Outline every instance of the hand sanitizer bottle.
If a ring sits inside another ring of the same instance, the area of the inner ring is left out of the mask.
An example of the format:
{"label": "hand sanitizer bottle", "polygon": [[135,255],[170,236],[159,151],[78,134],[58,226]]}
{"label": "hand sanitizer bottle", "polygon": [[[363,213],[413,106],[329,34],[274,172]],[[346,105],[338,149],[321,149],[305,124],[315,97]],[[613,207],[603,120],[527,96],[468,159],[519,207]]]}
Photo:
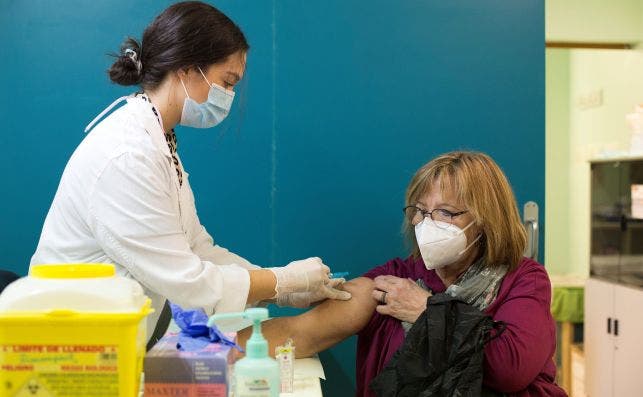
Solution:
{"label": "hand sanitizer bottle", "polygon": [[216,314],[211,317],[208,323],[210,325],[217,320],[226,318],[241,317],[253,321],[253,332],[246,344],[246,356],[238,361],[234,366],[234,397],[278,397],[280,389],[280,367],[276,360],[268,356],[268,343],[261,333],[261,321],[268,318],[268,310],[265,308],[249,308],[245,312],[237,313],[232,313]]}

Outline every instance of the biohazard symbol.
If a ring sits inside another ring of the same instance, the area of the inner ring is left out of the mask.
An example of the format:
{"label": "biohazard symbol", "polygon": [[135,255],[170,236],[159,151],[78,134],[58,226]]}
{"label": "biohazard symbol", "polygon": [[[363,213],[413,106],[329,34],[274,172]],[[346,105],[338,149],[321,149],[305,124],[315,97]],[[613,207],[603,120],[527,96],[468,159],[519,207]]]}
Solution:
{"label": "biohazard symbol", "polygon": [[54,397],[54,395],[47,390],[37,378],[32,378],[25,382],[22,386],[13,396],[16,397]]}

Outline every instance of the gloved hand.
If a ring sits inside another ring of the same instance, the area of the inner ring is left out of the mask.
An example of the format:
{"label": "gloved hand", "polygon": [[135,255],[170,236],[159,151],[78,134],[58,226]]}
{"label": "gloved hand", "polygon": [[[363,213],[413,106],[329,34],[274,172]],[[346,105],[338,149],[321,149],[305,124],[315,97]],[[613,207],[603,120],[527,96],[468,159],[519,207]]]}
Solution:
{"label": "gloved hand", "polygon": [[346,281],[342,278],[335,278],[330,280],[328,284],[323,284],[315,290],[308,292],[297,292],[285,294],[278,297],[275,303],[279,306],[284,307],[284,306],[300,308],[304,308],[308,307],[313,303],[328,299],[348,300],[352,297],[349,292],[335,289]]}
{"label": "gloved hand", "polygon": [[330,271],[329,267],[323,264],[320,258],[314,257],[306,259],[292,262],[283,267],[277,267],[269,268],[275,275],[277,281],[275,289],[276,295],[272,298],[278,298],[285,294],[296,292],[308,292],[318,289],[320,286],[329,282],[329,275]]}

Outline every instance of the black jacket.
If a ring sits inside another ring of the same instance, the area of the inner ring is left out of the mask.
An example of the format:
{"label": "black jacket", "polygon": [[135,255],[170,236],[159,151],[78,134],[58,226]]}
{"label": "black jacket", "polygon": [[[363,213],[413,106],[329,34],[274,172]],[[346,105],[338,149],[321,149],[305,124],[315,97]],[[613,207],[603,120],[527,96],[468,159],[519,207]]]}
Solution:
{"label": "black jacket", "polygon": [[422,313],[408,333],[403,345],[393,356],[382,372],[369,385],[378,396],[416,397],[421,396],[485,396],[500,395],[490,391],[482,391],[484,348],[494,329],[502,331],[503,323],[497,323],[479,310],[446,294],[439,294],[429,298],[426,311]]}
{"label": "black jacket", "polygon": [[21,277],[12,272],[5,270],[0,269],[0,293],[10,284],[14,281],[16,281],[16,280]]}

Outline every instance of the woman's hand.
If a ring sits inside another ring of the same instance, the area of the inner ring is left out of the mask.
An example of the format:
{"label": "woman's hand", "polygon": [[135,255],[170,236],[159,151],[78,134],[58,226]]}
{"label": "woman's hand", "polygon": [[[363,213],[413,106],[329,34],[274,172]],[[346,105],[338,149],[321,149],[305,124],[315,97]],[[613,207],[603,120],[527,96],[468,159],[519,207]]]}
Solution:
{"label": "woman's hand", "polygon": [[372,293],[373,298],[381,303],[376,308],[378,313],[391,316],[403,321],[414,323],[417,319],[426,309],[427,300],[432,294],[418,286],[412,279],[406,279],[388,275],[375,277],[374,282],[375,288]]}

